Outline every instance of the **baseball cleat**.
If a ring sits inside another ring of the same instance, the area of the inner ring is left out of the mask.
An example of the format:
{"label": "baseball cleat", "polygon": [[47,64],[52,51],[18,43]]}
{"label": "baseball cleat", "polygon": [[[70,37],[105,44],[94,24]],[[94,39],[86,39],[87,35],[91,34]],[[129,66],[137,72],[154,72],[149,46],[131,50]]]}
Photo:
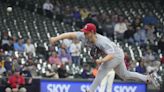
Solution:
{"label": "baseball cleat", "polygon": [[150,79],[150,80],[154,86],[158,89],[160,89],[160,84],[158,76],[156,72],[154,72],[149,75]]}

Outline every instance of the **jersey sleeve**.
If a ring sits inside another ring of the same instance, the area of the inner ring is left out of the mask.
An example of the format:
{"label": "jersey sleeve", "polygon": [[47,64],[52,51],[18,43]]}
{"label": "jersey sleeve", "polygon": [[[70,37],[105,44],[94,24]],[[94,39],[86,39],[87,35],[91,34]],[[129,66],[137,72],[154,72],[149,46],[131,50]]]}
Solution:
{"label": "jersey sleeve", "polygon": [[114,54],[115,53],[114,46],[107,42],[106,41],[103,45],[102,43],[102,47],[105,53],[108,54]]}
{"label": "jersey sleeve", "polygon": [[76,36],[79,41],[81,41],[85,39],[84,34],[83,32],[76,32]]}

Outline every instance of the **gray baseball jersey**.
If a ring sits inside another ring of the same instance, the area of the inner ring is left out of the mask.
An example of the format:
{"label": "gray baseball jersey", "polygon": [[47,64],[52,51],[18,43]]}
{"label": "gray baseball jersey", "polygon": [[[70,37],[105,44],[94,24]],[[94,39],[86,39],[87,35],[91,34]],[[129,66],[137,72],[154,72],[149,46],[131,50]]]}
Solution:
{"label": "gray baseball jersey", "polygon": [[128,79],[132,79],[136,80],[139,79],[146,82],[147,80],[147,76],[145,75],[140,74],[136,72],[132,72],[127,70],[124,62],[124,54],[122,50],[122,49],[119,48],[116,44],[106,37],[103,36],[99,34],[96,34],[97,39],[95,44],[93,44],[86,39],[84,33],[82,32],[77,32],[77,39],[81,41],[83,42],[81,43],[85,43],[83,44],[92,48],[94,47],[92,46],[96,46],[97,47],[104,52],[105,56],[107,54],[114,54],[114,58],[111,61],[107,62],[106,62],[102,64],[101,65],[99,69],[99,71],[95,79],[91,85],[89,90],[90,92],[94,92],[94,91],[97,87],[98,85],[101,81],[107,74],[111,69],[114,69],[116,73],[117,74],[121,77],[119,78]]}
{"label": "gray baseball jersey", "polygon": [[77,36],[76,34],[78,40],[82,41],[83,44],[88,47],[93,48],[95,47],[93,46],[95,46],[101,50],[102,52],[100,53],[103,53],[107,55],[108,54],[114,54],[115,58],[116,57],[118,56],[121,51],[122,53],[122,51],[119,46],[116,45],[116,44],[106,37],[99,34],[96,34],[97,39],[95,44],[91,43],[87,38],[86,40],[84,33],[82,32],[77,32]]}

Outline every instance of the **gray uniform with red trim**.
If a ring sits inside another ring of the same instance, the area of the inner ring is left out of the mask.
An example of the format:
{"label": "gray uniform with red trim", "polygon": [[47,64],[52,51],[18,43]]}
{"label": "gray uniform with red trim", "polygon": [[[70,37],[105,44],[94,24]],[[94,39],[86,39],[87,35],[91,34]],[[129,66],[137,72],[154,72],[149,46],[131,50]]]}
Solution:
{"label": "gray uniform with red trim", "polygon": [[131,72],[127,70],[124,62],[124,54],[122,49],[116,45],[116,44],[106,37],[99,34],[96,34],[96,39],[97,37],[96,43],[94,44],[88,41],[85,37],[84,33],[82,32],[77,32],[76,35],[78,40],[82,41],[82,44],[84,44],[84,46],[87,46],[91,48],[95,46],[101,50],[103,54],[103,56],[107,55],[108,54],[113,54],[114,56],[114,58],[110,61],[108,61],[102,64],[101,65],[99,69],[98,73],[95,79],[91,85],[90,90],[90,92],[94,92],[97,87],[101,81],[107,74],[111,69],[114,69],[117,75],[119,75],[121,78],[126,79],[131,79],[138,80],[138,79],[146,82],[147,80],[147,76],[145,75],[140,74],[136,72]]}

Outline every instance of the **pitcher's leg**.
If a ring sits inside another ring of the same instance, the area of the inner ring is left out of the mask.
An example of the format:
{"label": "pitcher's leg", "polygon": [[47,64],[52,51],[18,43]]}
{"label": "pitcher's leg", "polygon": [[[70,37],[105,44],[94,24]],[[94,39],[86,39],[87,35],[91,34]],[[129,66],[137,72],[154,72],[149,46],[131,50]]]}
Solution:
{"label": "pitcher's leg", "polygon": [[103,80],[102,78],[102,81],[100,85],[100,92],[105,92],[105,88],[107,92],[112,92],[112,85],[114,80],[115,74],[114,70],[112,68],[112,70],[108,72],[108,73],[104,78]]}
{"label": "pitcher's leg", "polygon": [[115,69],[116,72],[121,78],[126,80],[127,79],[140,80],[144,81],[145,83],[147,81],[148,77],[149,76],[145,75],[135,72],[128,71],[125,65],[124,61],[122,61]]}
{"label": "pitcher's leg", "polygon": [[102,79],[104,79],[104,78],[110,70],[105,69],[101,67],[100,67],[96,76],[96,77],[92,83],[90,87],[89,92],[94,92],[99,84],[101,83]]}
{"label": "pitcher's leg", "polygon": [[122,61],[115,69],[115,71],[121,78],[126,80],[127,79],[139,80],[143,81],[147,83],[151,83],[157,88],[161,87],[160,86],[160,84],[158,80],[158,76],[155,76],[155,72],[149,75],[145,75],[135,72],[128,71],[125,65],[124,60],[120,60]]}
{"label": "pitcher's leg", "polygon": [[111,70],[119,65],[120,61],[116,61],[114,58],[112,61],[108,61],[102,64],[100,67],[96,77],[90,87],[90,92],[94,92],[94,91],[101,82],[103,78],[107,75],[110,70],[111,72]]}
{"label": "pitcher's leg", "polygon": [[107,92],[112,92],[112,86],[115,76],[115,72],[116,71],[112,70],[108,73],[107,86]]}
{"label": "pitcher's leg", "polygon": [[102,80],[100,84],[100,92],[105,92],[106,87],[108,78],[108,73]]}

